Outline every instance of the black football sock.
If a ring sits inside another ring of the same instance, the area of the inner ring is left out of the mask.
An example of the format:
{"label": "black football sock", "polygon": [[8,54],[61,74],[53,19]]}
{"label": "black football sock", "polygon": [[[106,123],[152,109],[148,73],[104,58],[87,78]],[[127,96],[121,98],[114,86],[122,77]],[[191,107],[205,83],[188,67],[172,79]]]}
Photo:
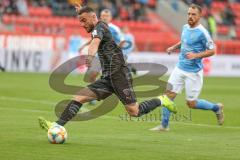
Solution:
{"label": "black football sock", "polygon": [[82,105],[81,103],[74,100],[72,100],[66,107],[65,109],[58,120],[55,122],[58,124],[62,126],[63,126],[75,116],[78,112]]}
{"label": "black football sock", "polygon": [[139,110],[138,117],[139,117],[150,112],[156,108],[160,106],[161,106],[161,100],[156,98],[154,99],[148,100],[143,102],[139,104]]}
{"label": "black football sock", "polygon": [[0,65],[0,70],[4,72],[5,70],[5,68],[1,66]]}

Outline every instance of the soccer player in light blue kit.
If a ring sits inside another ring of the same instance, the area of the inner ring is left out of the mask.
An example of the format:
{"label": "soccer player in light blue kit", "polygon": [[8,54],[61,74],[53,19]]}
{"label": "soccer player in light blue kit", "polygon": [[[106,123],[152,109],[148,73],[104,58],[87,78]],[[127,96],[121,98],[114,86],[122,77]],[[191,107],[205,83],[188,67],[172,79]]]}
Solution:
{"label": "soccer player in light blue kit", "polygon": [[[122,31],[124,38],[124,43],[122,49],[125,60],[127,61],[129,55],[135,50],[136,50],[135,39],[133,34],[131,33],[130,32],[128,26],[124,26],[122,29]],[[136,69],[133,65],[129,64],[128,63],[128,67],[132,73],[136,75],[137,74],[137,70]]]}
{"label": "soccer player in light blue kit", "polygon": [[101,21],[103,21],[108,24],[109,28],[110,31],[115,42],[116,42],[121,48],[124,42],[124,38],[123,34],[120,29],[119,27],[112,23],[111,22],[113,18],[112,15],[111,11],[109,9],[105,9],[101,11],[100,16]]}
{"label": "soccer player in light blue kit", "polygon": [[[213,103],[203,99],[199,99],[198,97],[201,91],[203,83],[203,69],[202,58],[209,57],[215,54],[215,46],[208,32],[200,23],[200,21],[202,10],[200,6],[193,4],[188,8],[188,24],[184,25],[182,30],[181,41],[167,49],[167,51],[169,54],[177,49],[180,49],[179,61],[177,65],[169,78],[168,83],[172,84],[172,88],[168,88],[166,94],[170,99],[174,100],[177,94],[181,93],[182,90],[185,86],[186,98],[187,104],[189,108],[196,109],[208,110],[213,111],[216,115],[219,126],[220,125],[224,124],[223,104],[219,103]],[[154,128],[149,129],[155,131],[169,131],[169,122],[170,112],[166,108],[162,108],[162,121],[160,125]]]}
{"label": "soccer player in light blue kit", "polygon": [[123,49],[123,53],[126,58],[126,60],[128,56],[134,51],[136,46],[135,43],[135,39],[132,33],[130,33],[128,26],[124,26],[122,29],[123,37],[124,35],[124,42],[125,42],[122,49]]}

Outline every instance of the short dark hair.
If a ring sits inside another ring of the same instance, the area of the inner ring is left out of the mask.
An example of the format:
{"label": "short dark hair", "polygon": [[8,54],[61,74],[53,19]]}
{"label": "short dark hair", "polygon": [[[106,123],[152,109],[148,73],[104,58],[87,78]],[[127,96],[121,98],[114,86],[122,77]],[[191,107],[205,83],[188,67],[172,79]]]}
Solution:
{"label": "short dark hair", "polygon": [[200,6],[196,4],[192,4],[188,7],[190,8],[197,9],[198,10],[200,14],[202,14],[202,10],[201,6]]}
{"label": "short dark hair", "polygon": [[107,9],[104,9],[100,12],[103,13],[104,12],[111,13],[111,10]]}
{"label": "short dark hair", "polygon": [[90,13],[95,11],[90,7],[86,6],[85,6],[83,7],[82,7],[78,13],[78,15],[80,15],[84,13]]}
{"label": "short dark hair", "polygon": [[100,14],[101,15],[103,14],[101,13],[106,13],[111,15],[109,16],[113,16],[111,10],[107,9],[105,9],[101,11]]}

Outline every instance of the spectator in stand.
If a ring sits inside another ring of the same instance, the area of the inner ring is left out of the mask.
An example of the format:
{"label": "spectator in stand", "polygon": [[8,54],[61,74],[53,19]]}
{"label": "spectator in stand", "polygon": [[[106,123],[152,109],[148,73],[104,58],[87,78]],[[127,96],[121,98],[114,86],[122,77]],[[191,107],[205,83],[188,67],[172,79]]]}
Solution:
{"label": "spectator in stand", "polygon": [[211,8],[212,4],[213,1],[211,0],[204,0],[205,5],[209,8]]}
{"label": "spectator in stand", "polygon": [[[141,21],[145,21],[147,20],[146,15],[146,10],[149,6],[150,1],[148,0],[101,0],[103,1],[97,0],[68,0],[64,1],[60,0],[38,0],[40,1],[33,0],[29,0],[29,4],[32,6],[50,6],[52,9],[54,14],[56,15],[75,16],[75,13],[72,13],[72,7],[74,3],[78,3],[81,1],[83,5],[91,6],[91,7],[97,11],[99,11],[98,12],[100,16],[100,11],[105,10],[103,9],[108,9],[110,10],[112,14],[114,19],[129,20]],[[3,0],[6,1],[12,2],[17,1],[21,1],[21,3],[27,1],[25,0]],[[154,4],[155,3],[151,2],[151,8],[153,8]],[[23,13],[24,9],[21,9],[21,13],[25,14],[27,13]]]}
{"label": "spectator in stand", "polygon": [[137,2],[141,4],[146,6],[148,4],[148,0],[137,0]]}
{"label": "spectator in stand", "polygon": [[101,11],[105,9],[106,9],[110,10],[113,17],[114,18],[116,18],[119,14],[119,12],[116,5],[113,5],[117,3],[116,2],[115,0],[102,0],[104,1],[100,1],[99,4],[100,7],[99,7],[98,11],[99,15]]}
{"label": "spectator in stand", "polygon": [[8,14],[17,14],[15,15],[19,14],[25,16],[29,15],[28,14],[28,6],[26,0],[2,0],[0,3],[0,11],[1,9],[0,13],[1,15],[5,13]]}
{"label": "spectator in stand", "polygon": [[222,13],[223,24],[228,25],[235,25],[235,15],[232,10],[229,2],[224,9]]}
{"label": "spectator in stand", "polygon": [[170,3],[171,3],[171,7],[176,11],[179,11],[179,0],[171,0]]}
{"label": "spectator in stand", "polygon": [[211,11],[208,11],[207,14],[207,26],[208,24],[207,28],[209,32],[209,33],[214,40],[217,39],[217,28],[216,21],[213,15],[212,15]]}
{"label": "spectator in stand", "polygon": [[[101,1],[98,1],[100,7],[98,7],[98,12],[99,14],[101,10],[107,9],[111,10],[111,12],[113,16],[113,18],[117,19],[119,18],[123,18],[123,20],[129,20],[142,21],[146,21],[146,9],[149,1],[147,0],[105,0]],[[89,1],[88,1],[89,3],[91,2]]]}
{"label": "spectator in stand", "polygon": [[18,14],[17,7],[15,3],[14,4],[14,0],[5,0],[1,1],[2,4],[4,8],[5,8],[4,13],[9,14]]}
{"label": "spectator in stand", "polygon": [[1,20],[4,13],[5,9],[2,3],[0,3],[0,18]]}
{"label": "spectator in stand", "polygon": [[144,21],[147,19],[145,18],[146,14],[145,7],[139,3],[134,3],[133,8],[133,13],[135,22],[136,21]]}
{"label": "spectator in stand", "polygon": [[51,0],[37,0],[39,1],[33,0],[29,0],[28,3],[29,5],[37,7],[41,6],[42,7],[46,7],[50,5],[51,4]]}
{"label": "spectator in stand", "polygon": [[213,0],[183,0],[187,5],[188,3],[188,5],[193,3],[196,4],[200,5],[201,6],[208,6],[206,7],[210,8]]}
{"label": "spectator in stand", "polygon": [[191,2],[200,6],[202,6],[204,4],[204,0],[194,0]]}
{"label": "spectator in stand", "polygon": [[222,16],[223,24],[226,25],[230,26],[229,28],[228,37],[231,39],[235,39],[237,37],[235,27],[235,19],[236,17],[233,11],[232,11],[230,3],[228,3],[224,9],[221,15]]}
{"label": "spectator in stand", "polygon": [[229,27],[228,38],[232,39],[236,39],[237,37],[237,35],[236,30],[234,25],[232,25]]}
{"label": "spectator in stand", "polygon": [[27,16],[28,14],[28,8],[26,0],[18,0],[14,3],[16,3],[16,8],[17,6],[18,13],[24,16]]}

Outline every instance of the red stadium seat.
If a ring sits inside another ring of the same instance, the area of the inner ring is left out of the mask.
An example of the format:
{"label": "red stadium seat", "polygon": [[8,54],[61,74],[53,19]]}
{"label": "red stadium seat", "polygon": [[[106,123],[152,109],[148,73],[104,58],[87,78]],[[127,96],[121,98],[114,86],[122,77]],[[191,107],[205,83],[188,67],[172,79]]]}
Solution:
{"label": "red stadium seat", "polygon": [[212,12],[214,12],[214,13],[223,11],[227,3],[228,2],[213,2],[212,5],[212,10],[211,8]]}
{"label": "red stadium seat", "polygon": [[239,49],[240,45],[240,41],[234,40],[219,40],[215,42],[217,46],[217,53],[220,54],[240,54]]}
{"label": "red stadium seat", "polygon": [[6,15],[3,15],[2,20],[4,24],[11,24],[12,23],[11,20],[10,16]]}
{"label": "red stadium seat", "polygon": [[148,6],[153,7],[153,8],[156,7],[157,1],[155,0],[148,0]]}
{"label": "red stadium seat", "polygon": [[43,17],[47,17],[52,16],[52,12],[51,9],[50,9],[47,7],[30,7],[28,8],[29,16]]}
{"label": "red stadium seat", "polygon": [[[53,16],[51,10],[48,8],[34,7],[30,7],[29,12],[30,16],[28,17],[19,16],[11,15],[12,16],[6,15],[3,16],[3,23],[8,24],[15,26],[16,31],[10,33],[14,34],[43,35],[41,34],[55,36],[63,34],[57,31],[60,29],[64,29],[66,38],[70,37],[69,36],[78,34],[84,37],[89,37],[90,35],[84,30],[80,28],[79,23],[77,19],[73,17],[59,17]],[[128,26],[131,32],[134,34],[137,46],[140,51],[146,51],[165,52],[166,48],[179,41],[181,36],[175,31],[166,23],[153,12],[149,12],[148,15],[149,22],[121,21],[114,21],[113,23],[119,26],[119,27]],[[226,41],[216,41],[217,46],[219,54],[225,53],[234,54],[239,54],[240,52],[238,50],[240,47],[240,41],[232,40]],[[240,28],[240,4],[232,5],[232,7],[237,16],[236,20],[237,28]],[[213,10],[217,11],[221,11],[225,6],[226,2],[214,1],[213,4]],[[228,34],[229,27],[221,25],[218,28],[218,33],[224,35]],[[240,29],[237,29],[237,36],[240,40]],[[149,3],[154,2],[150,0]],[[8,34],[7,31],[3,33]]]}
{"label": "red stadium seat", "polygon": [[218,25],[217,28],[218,34],[223,35],[227,35],[229,32],[229,26],[222,25]]}
{"label": "red stadium seat", "polygon": [[31,26],[20,26],[16,25],[15,28],[15,30],[17,33],[28,34],[32,33],[32,29]]}

